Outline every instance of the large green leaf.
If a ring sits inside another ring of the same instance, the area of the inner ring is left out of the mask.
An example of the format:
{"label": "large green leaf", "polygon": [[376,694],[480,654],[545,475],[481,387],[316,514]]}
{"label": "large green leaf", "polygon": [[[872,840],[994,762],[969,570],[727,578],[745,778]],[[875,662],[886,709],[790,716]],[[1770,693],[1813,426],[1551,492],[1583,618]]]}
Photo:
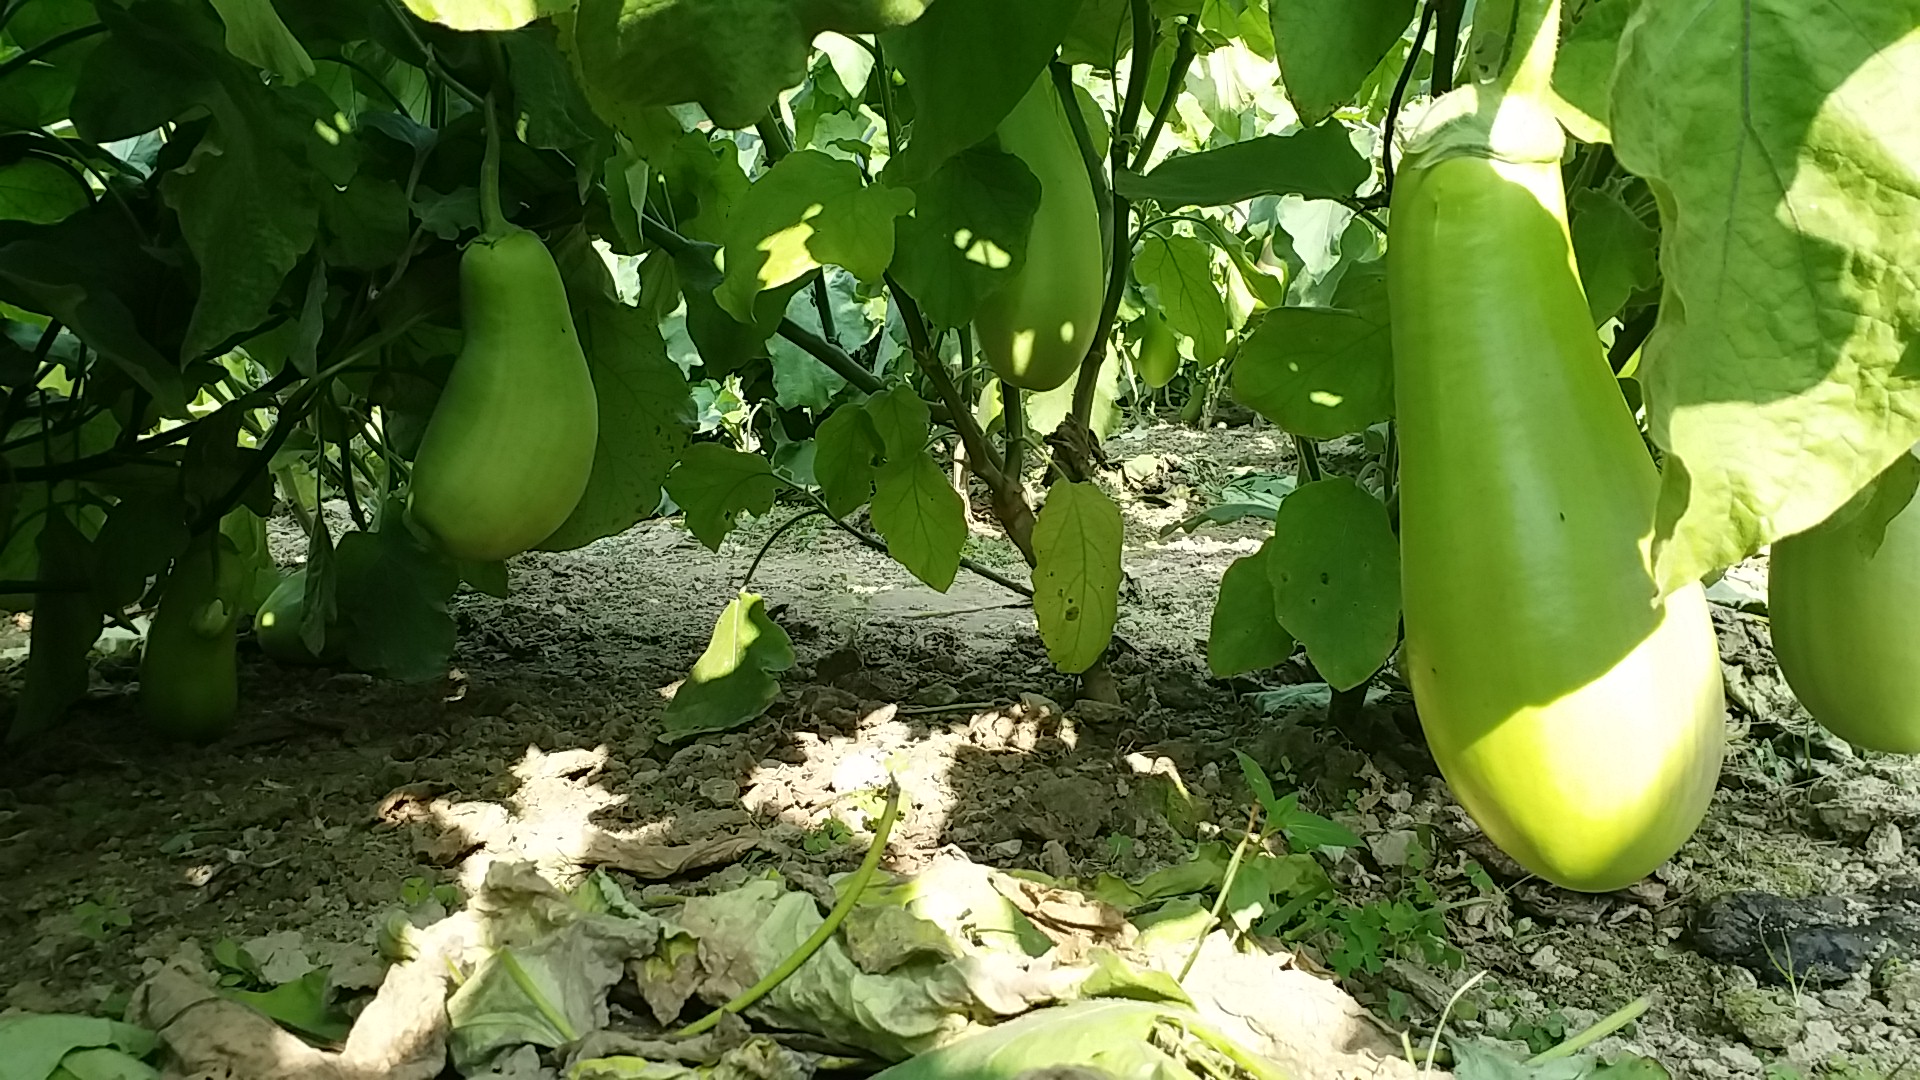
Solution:
{"label": "large green leaf", "polygon": [[1814,526],[1920,439],[1920,283],[1920,191],[1913,182],[1920,141],[1909,98],[1920,64],[1920,0],[1841,0],[1813,6],[1792,0],[1756,0],[1741,4],[1642,4],[1622,41],[1612,100],[1614,146],[1622,163],[1654,186],[1662,211],[1664,296],[1659,321],[1645,347],[1646,392],[1652,438],[1667,452],[1655,537],[1659,586],[1673,591],[1777,538]]}
{"label": "large green leaf", "polygon": [[1211,620],[1207,649],[1208,666],[1214,675],[1222,678],[1275,667],[1290,656],[1296,643],[1277,619],[1268,567],[1269,540],[1260,552],[1236,559],[1223,574]]}
{"label": "large green leaf", "polygon": [[1019,158],[984,144],[953,155],[932,175],[914,186],[914,215],[899,221],[892,273],[937,328],[952,329],[969,323],[980,302],[1006,283],[1024,266],[1030,226],[1041,195],[1038,181]]}
{"label": "large green leaf", "polygon": [[884,452],[884,445],[867,410],[854,404],[836,409],[818,428],[815,439],[814,473],[829,511],[842,518],[867,502],[872,495],[877,461]]}
{"label": "large green leaf", "polygon": [[785,285],[826,264],[840,265],[864,281],[877,281],[893,258],[895,220],[913,207],[913,195],[904,189],[866,185],[858,165],[805,149],[788,155],[754,183],[734,208],[727,230],[723,281],[715,293],[716,301],[738,321],[749,320],[755,299],[762,291]]}
{"label": "large green leaf", "polygon": [[918,452],[903,458],[893,457],[875,473],[875,491],[869,512],[875,528],[887,542],[889,554],[924,583],[944,593],[955,579],[967,533],[965,505],[945,473],[927,452]]}
{"label": "large green leaf", "polygon": [[226,47],[235,56],[278,76],[290,84],[314,76],[316,68],[310,55],[281,19],[270,0],[210,0],[226,27]]}
{"label": "large green leaf", "polygon": [[651,107],[698,101],[717,125],[729,128],[748,127],[764,116],[783,90],[802,83],[811,42],[822,30],[864,35],[904,25],[921,16],[928,0],[580,0],[577,12],[557,18],[590,101],[606,121],[629,132]]}
{"label": "large green leaf", "polygon": [[[75,1052],[98,1048],[111,1048],[138,1056],[148,1055],[160,1044],[157,1035],[141,1027],[101,1018],[77,1015],[18,1013],[0,1018],[0,1075],[10,1080],[39,1080],[56,1075],[63,1061]],[[133,1076],[158,1075],[150,1071]]]}
{"label": "large green leaf", "polygon": [[1269,9],[1275,48],[1287,94],[1305,123],[1318,123],[1349,102],[1412,21],[1416,0],[1274,0]]}
{"label": "large green leaf", "polygon": [[1153,294],[1172,329],[1193,340],[1195,360],[1208,365],[1224,357],[1228,327],[1228,315],[1220,287],[1214,281],[1211,245],[1191,236],[1154,233],[1144,239],[1132,265],[1136,280]]}
{"label": "large green leaf", "polygon": [[1316,670],[1336,689],[1349,689],[1368,680],[1396,647],[1400,614],[1399,549],[1385,505],[1346,478],[1329,478],[1300,486],[1281,503],[1267,561],[1277,618],[1286,630],[1305,645]]}
{"label": "large green leaf", "polygon": [[402,681],[422,681],[443,675],[456,640],[456,627],[446,605],[459,583],[459,572],[450,562],[421,544],[404,524],[398,504],[388,504],[376,531],[355,531],[342,536],[333,556],[338,613],[350,626],[348,657],[355,668]]}
{"label": "large green leaf", "polygon": [[577,0],[404,0],[408,8],[422,19],[437,22],[457,30],[482,31],[503,31],[517,29],[541,17],[571,10]]}
{"label": "large green leaf", "polygon": [[1560,99],[1557,114],[1576,137],[1589,142],[1608,142],[1608,92],[1615,64],[1621,35],[1639,0],[1596,0],[1581,7],[1576,19],[1559,44],[1551,86]]}
{"label": "large green leaf", "polygon": [[704,733],[731,729],[758,717],[779,694],[779,683],[773,674],[790,668],[795,660],[790,637],[766,613],[762,597],[744,591],[727,605],[716,623],[709,645],[673,696],[662,717],[662,740],[671,743]]}
{"label": "large green leaf", "polygon": [[1653,285],[1658,277],[1657,256],[1658,234],[1633,213],[1617,192],[1585,189],[1576,194],[1570,207],[1572,246],[1595,326],[1599,326],[1620,312],[1634,294]]}
{"label": "large green leaf", "polygon": [[1321,441],[1356,433],[1393,415],[1392,354],[1384,275],[1373,271],[1350,271],[1342,283],[1338,308],[1284,307],[1269,312],[1243,345],[1233,366],[1235,396],[1289,432]]}
{"label": "large green leaf", "polygon": [[1264,195],[1298,195],[1311,199],[1342,199],[1352,195],[1371,175],[1371,166],[1354,147],[1346,127],[1338,123],[1324,123],[1284,135],[1265,135],[1198,153],[1171,157],[1144,175],[1124,170],[1115,179],[1115,191],[1132,200],[1153,200],[1165,207],[1228,205]]}
{"label": "large green leaf", "polygon": [[16,220],[37,223],[57,222],[88,205],[90,192],[79,177],[62,167],[42,158],[26,157],[0,168],[0,220]]}
{"label": "large green leaf", "polygon": [[666,480],[666,491],[685,512],[688,529],[710,550],[718,551],[727,534],[733,529],[740,512],[747,511],[759,517],[771,510],[777,483],[765,458],[713,443],[697,443],[688,449]]}
{"label": "large green leaf", "polygon": [[924,450],[930,432],[930,412],[925,402],[909,386],[901,385],[870,397],[865,406],[881,442],[885,457],[891,461],[903,461],[918,455]]}
{"label": "large green leaf", "polygon": [[558,530],[539,545],[544,550],[568,550],[623,531],[654,513],[659,506],[663,483],[689,443],[694,418],[690,393],[684,375],[669,359],[656,321],[641,309],[619,302],[604,263],[582,234],[575,234],[565,250],[566,279],[578,336],[588,361],[598,404],[599,433],[592,473],[579,503]]}
{"label": "large green leaf", "polygon": [[932,4],[923,17],[904,29],[881,36],[886,57],[904,76],[914,107],[912,137],[905,149],[897,151],[886,170],[893,183],[911,184],[931,175],[951,156],[988,138],[1034,84],[1073,24],[1083,0],[962,0]]}
{"label": "large green leaf", "polygon": [[1084,671],[1104,655],[1117,621],[1118,591],[1122,581],[1121,553],[1125,530],[1119,508],[1096,484],[1063,482],[1053,485],[1033,527],[1035,616],[1050,657],[1058,669],[1072,674]]}
{"label": "large green leaf", "polygon": [[505,45],[513,87],[513,102],[519,114],[527,144],[533,147],[564,150],[587,145],[606,137],[606,128],[592,109],[560,48],[553,27],[544,23],[522,29],[505,37]]}

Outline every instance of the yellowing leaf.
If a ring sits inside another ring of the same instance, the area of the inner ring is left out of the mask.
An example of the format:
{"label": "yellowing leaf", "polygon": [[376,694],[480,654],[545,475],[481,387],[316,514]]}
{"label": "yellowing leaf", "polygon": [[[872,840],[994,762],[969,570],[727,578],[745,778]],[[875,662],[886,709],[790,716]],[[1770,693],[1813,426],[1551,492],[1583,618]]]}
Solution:
{"label": "yellowing leaf", "polygon": [[1116,625],[1124,529],[1120,510],[1108,496],[1092,483],[1055,483],[1035,523],[1032,536],[1036,559],[1034,575],[1034,608],[1041,636],[1055,665],[1065,673],[1083,672],[1104,654]]}
{"label": "yellowing leaf", "polygon": [[758,717],[779,694],[778,680],[771,674],[789,669],[795,661],[790,636],[767,615],[762,597],[744,591],[725,608],[717,622],[709,644],[662,714],[662,741],[672,743],[701,733],[731,729]]}

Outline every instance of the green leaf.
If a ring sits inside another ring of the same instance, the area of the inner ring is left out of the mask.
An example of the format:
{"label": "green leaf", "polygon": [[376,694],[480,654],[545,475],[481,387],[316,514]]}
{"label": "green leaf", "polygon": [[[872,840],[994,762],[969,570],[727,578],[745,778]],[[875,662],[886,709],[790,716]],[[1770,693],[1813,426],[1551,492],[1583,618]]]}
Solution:
{"label": "green leaf", "polygon": [[656,321],[645,312],[618,301],[607,265],[582,232],[575,232],[561,246],[562,266],[578,337],[589,365],[598,404],[599,434],[592,472],[580,502],[561,526],[538,546],[544,551],[570,550],[625,530],[658,510],[664,481],[689,444],[694,419],[691,396],[684,375],[669,359]]}
{"label": "green leaf", "polygon": [[754,299],[761,291],[793,282],[826,264],[840,265],[863,281],[877,281],[894,256],[894,220],[912,208],[912,192],[884,186],[865,186],[859,166],[810,149],[789,154],[753,184],[735,207],[727,228],[724,277],[714,297],[737,321],[751,318]]}
{"label": "green leaf", "polygon": [[319,208],[309,183],[312,169],[285,144],[287,116],[236,111],[224,115],[183,166],[166,176],[160,187],[167,202],[179,215],[181,229],[200,269],[200,292],[182,349],[183,357],[198,357],[220,343],[264,321],[268,307],[293,266],[312,246],[318,232]]}
{"label": "green leaf", "polygon": [[[767,342],[776,399],[783,409],[801,408],[820,413],[829,408],[837,395],[848,385],[846,379],[799,346],[776,334]],[[800,327],[824,339],[820,317],[810,290],[803,289],[794,293],[788,303],[787,318]]]}
{"label": "green leaf", "polygon": [[270,0],[210,0],[226,27],[226,47],[233,55],[293,84],[312,77],[316,70],[314,62],[306,50],[281,19]]}
{"label": "green leaf", "polygon": [[888,461],[901,462],[921,455],[925,449],[930,431],[930,409],[910,386],[901,385],[870,397],[865,405]]}
{"label": "green leaf", "polygon": [[779,682],[772,674],[790,669],[795,659],[789,635],[766,614],[762,597],[744,591],[720,614],[707,649],[675,692],[662,717],[662,740],[671,744],[699,734],[732,729],[759,717],[779,694]]}
{"label": "green leaf", "polygon": [[89,205],[89,193],[83,182],[64,168],[42,158],[27,157],[0,168],[0,220],[15,220],[41,224],[56,222]]}
{"label": "green leaf", "polygon": [[[1089,429],[1100,439],[1105,439],[1118,429],[1124,417],[1118,402],[1121,393],[1124,361],[1121,353],[1109,345],[1096,378],[1093,403],[1088,422]],[[1053,434],[1071,413],[1077,382],[1075,377],[1052,390],[1041,392],[1023,391],[1028,431],[1032,435],[1043,437]],[[999,386],[990,382],[982,391],[991,401],[983,422],[989,422],[1000,415],[1003,403]]]}
{"label": "green leaf", "polygon": [[1229,322],[1224,299],[1213,275],[1212,247],[1194,236],[1153,234],[1147,235],[1133,261],[1134,278],[1151,293],[1175,331],[1193,340],[1195,359],[1205,366],[1223,358]]}
{"label": "green leaf", "polygon": [[981,301],[1008,282],[1024,266],[1031,223],[1040,199],[1039,181],[1018,157],[983,144],[953,155],[931,176],[913,186],[914,213],[898,223],[893,274],[938,329],[952,329],[969,323]]}
{"label": "green leaf", "polygon": [[1663,592],[1677,589],[1778,539],[1818,523],[1920,439],[1920,381],[1915,378],[1914,328],[1920,325],[1920,203],[1911,163],[1920,159],[1920,127],[1888,119],[1909,114],[1910,74],[1920,62],[1920,0],[1836,0],[1831,4],[1642,5],[1622,41],[1611,101],[1615,152],[1660,195],[1665,300],[1643,356],[1650,434],[1667,455],[1655,534],[1656,578]]}
{"label": "green leaf", "polygon": [[513,100],[527,144],[536,148],[564,150],[589,145],[606,136],[606,127],[594,113],[559,46],[555,30],[546,23],[518,30],[504,39],[513,89]]}
{"label": "green leaf", "polygon": [[[72,120],[77,133],[90,142],[105,143],[147,134],[218,92],[218,78],[227,68],[241,71],[257,81],[257,75],[234,62],[221,42],[219,25],[203,9],[171,4],[145,4],[129,12],[112,5],[99,11],[99,19],[112,31],[88,54],[79,71],[72,100]],[[28,5],[27,12],[41,5]]]}
{"label": "green leaf", "polygon": [[141,1056],[151,1053],[158,1045],[157,1037],[146,1029],[102,1018],[76,1015],[17,1013],[0,1018],[0,1075],[9,1080],[41,1080],[53,1074],[73,1051],[108,1047]]}
{"label": "green leaf", "polygon": [[1120,59],[1132,50],[1132,6],[1129,0],[1083,0],[1076,17],[1061,45],[1061,60],[1070,65],[1087,64],[1099,71],[1111,71]]}
{"label": "green leaf", "polygon": [[1082,673],[1103,655],[1111,639],[1117,618],[1118,592],[1122,580],[1121,551],[1125,532],[1119,507],[1093,483],[1058,482],[1050,490],[1033,528],[1035,615],[1050,658],[1063,673]]}
{"label": "green leaf", "polygon": [[771,509],[777,485],[766,459],[714,443],[698,443],[690,447],[666,479],[666,491],[685,513],[688,528],[709,550],[718,551],[727,534],[734,528],[739,512],[748,511],[759,517]]}
{"label": "green leaf", "polygon": [[950,157],[990,136],[1046,68],[1073,23],[1083,0],[966,0],[932,4],[916,23],[881,38],[887,58],[903,75],[915,109],[912,139],[889,162],[886,172],[893,183],[914,183],[929,176]]}
{"label": "green leaf", "polygon": [[[460,581],[454,566],[416,540],[405,524],[399,505],[390,503],[381,515],[381,526],[376,532],[356,531],[342,537],[333,555],[337,611],[350,628],[348,658],[356,669],[410,683],[443,676],[456,641],[456,627],[446,605]],[[309,590],[317,584],[310,571]]]}
{"label": "green leaf", "polygon": [[76,76],[72,70],[45,64],[33,64],[10,73],[6,80],[0,80],[0,124],[12,129],[25,129],[54,126],[71,115]]}
{"label": "green leaf", "polygon": [[1351,830],[1327,818],[1290,806],[1285,812],[1272,823],[1284,832],[1292,848],[1304,852],[1324,848],[1353,848],[1361,846],[1362,842]]}
{"label": "green leaf", "polygon": [[1384,504],[1346,478],[1329,478],[1300,486],[1280,505],[1268,558],[1276,614],[1283,627],[1304,644],[1316,669],[1335,689],[1346,690],[1366,682],[1395,649],[1400,615],[1399,547]]}
{"label": "green leaf", "polygon": [[877,459],[886,451],[867,409],[849,404],[836,410],[818,428],[815,439],[814,473],[829,511],[837,517],[844,517],[872,498]]}
{"label": "green leaf", "polygon": [[605,120],[631,134],[649,108],[697,101],[716,125],[730,129],[751,126],[774,105],[781,91],[802,83],[812,40],[823,31],[866,35],[906,24],[922,15],[926,0],[641,0],[581,0],[576,13],[556,19],[590,101]]}
{"label": "green leaf", "polygon": [[393,264],[407,247],[413,227],[405,194],[397,183],[384,177],[362,174],[344,189],[328,189],[321,207],[323,227],[322,250],[329,264],[368,272]]}
{"label": "green leaf", "polygon": [[1236,559],[1224,572],[1212,616],[1207,647],[1208,666],[1215,676],[1223,678],[1271,668],[1288,659],[1296,644],[1277,619],[1266,557],[1271,541],[1258,553]]}
{"label": "green leaf", "polygon": [[188,509],[176,487],[158,491],[130,493],[111,508],[93,544],[91,577],[94,593],[103,610],[118,612],[140,598],[147,588],[148,579],[164,572],[189,541]]}
{"label": "green leaf", "polygon": [[1354,306],[1337,308],[1284,307],[1270,311],[1245,341],[1233,366],[1233,388],[1236,397],[1290,433],[1323,441],[1360,432],[1393,416],[1392,353],[1384,274],[1348,272],[1339,299]]}
{"label": "green leaf", "polygon": [[1658,277],[1657,254],[1659,235],[1636,216],[1617,193],[1584,188],[1574,196],[1571,212],[1571,236],[1577,264],[1596,328],[1621,312],[1632,295],[1653,285]]}
{"label": "green leaf", "polygon": [[162,1074],[136,1057],[118,1050],[104,1047],[73,1051],[63,1058],[59,1069],[52,1074],[50,1080],[159,1080]]}
{"label": "green leaf", "polygon": [[[1253,758],[1236,748],[1233,752],[1243,777],[1264,813],[1272,817],[1277,809],[1279,801],[1265,772]],[[1246,558],[1236,562],[1245,562]]]}
{"label": "green leaf", "polygon": [[352,1023],[344,1012],[328,1002],[329,968],[315,968],[298,980],[278,985],[267,991],[221,990],[221,996],[250,1006],[286,1027],[326,1042],[337,1042],[345,1038]]}
{"label": "green leaf", "polygon": [[1610,141],[1608,92],[1618,53],[1621,35],[1639,0],[1596,0],[1581,7],[1576,20],[1564,33],[1558,47],[1551,85],[1559,100],[1555,112],[1576,138],[1595,143]]}
{"label": "green leaf", "polygon": [[1346,127],[1332,121],[1284,135],[1265,135],[1199,153],[1173,156],[1146,174],[1122,171],[1115,179],[1116,192],[1134,201],[1153,200],[1166,208],[1227,205],[1266,195],[1299,195],[1309,199],[1341,199],[1349,196],[1372,175],[1371,166],[1354,147]]}
{"label": "green leaf", "polygon": [[1305,124],[1314,124],[1329,117],[1339,106],[1348,104],[1391,47],[1400,40],[1414,17],[1415,0],[1276,0],[1269,6],[1273,39],[1287,94]]}
{"label": "green leaf", "polygon": [[1227,887],[1223,913],[1243,934],[1285,906],[1285,902],[1301,896],[1315,896],[1332,890],[1325,872],[1310,854],[1300,853],[1281,857],[1261,852],[1243,862],[1233,881]]}
{"label": "green leaf", "polygon": [[569,11],[575,6],[576,0],[405,0],[406,6],[421,19],[436,22],[457,30],[480,31],[504,31],[517,29],[543,16]]}
{"label": "green leaf", "polygon": [[954,581],[967,534],[965,506],[959,493],[930,454],[917,450],[908,457],[890,455],[888,462],[877,471],[870,515],[875,528],[887,542],[889,554],[924,583],[944,593]]}

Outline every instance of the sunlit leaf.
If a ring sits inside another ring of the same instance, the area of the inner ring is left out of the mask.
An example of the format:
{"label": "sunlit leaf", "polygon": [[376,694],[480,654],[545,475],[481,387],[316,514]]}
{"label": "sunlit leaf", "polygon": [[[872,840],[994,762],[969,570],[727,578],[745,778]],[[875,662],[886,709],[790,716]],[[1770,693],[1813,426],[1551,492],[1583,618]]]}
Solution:
{"label": "sunlit leaf", "polygon": [[1085,671],[1106,652],[1117,620],[1118,593],[1122,580],[1121,552],[1125,529],[1118,505],[1094,484],[1061,481],[1052,486],[1031,533],[1036,560],[1034,572],[1034,611],[1049,656],[1059,669],[1070,674]]}
{"label": "sunlit leaf", "polygon": [[759,716],[779,694],[779,684],[774,675],[791,667],[795,659],[789,635],[767,615],[762,597],[744,591],[722,611],[707,648],[677,690],[662,717],[662,740],[671,743],[702,733],[732,729]]}

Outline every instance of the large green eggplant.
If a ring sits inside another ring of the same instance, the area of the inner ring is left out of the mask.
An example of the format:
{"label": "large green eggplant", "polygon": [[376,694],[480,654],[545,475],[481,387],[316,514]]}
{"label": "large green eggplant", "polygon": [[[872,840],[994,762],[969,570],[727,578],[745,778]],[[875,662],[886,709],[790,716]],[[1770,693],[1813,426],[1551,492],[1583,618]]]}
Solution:
{"label": "large green eggplant", "polygon": [[235,643],[240,606],[242,556],[232,542],[217,529],[195,538],[174,563],[163,585],[147,634],[140,667],[140,702],[150,723],[166,737],[204,743],[216,739],[231,729],[237,715],[238,689]]}
{"label": "large green eggplant", "polygon": [[1034,216],[1024,264],[1018,274],[982,302],[974,317],[980,352],[1000,379],[1036,393],[1055,389],[1073,377],[1089,349],[1099,318],[1107,284],[1098,207],[1085,163],[1052,80],[1044,71],[997,130],[1001,149],[1020,158],[1040,181],[1040,202]]}
{"label": "large green eggplant", "polygon": [[1702,590],[1695,584],[1660,601],[1649,568],[1657,473],[1602,354],[1571,251],[1559,164],[1563,136],[1539,96],[1482,84],[1443,97],[1412,140],[1391,198],[1388,265],[1399,438],[1405,644],[1402,661],[1430,747],[1456,798],[1493,841],[1530,871],[1568,888],[1598,892],[1623,887],[1655,869],[1689,838],[1708,808],[1724,753],[1723,693],[1715,637]]}
{"label": "large green eggplant", "polygon": [[1919,465],[1909,454],[1823,524],[1773,544],[1770,559],[1769,605],[1774,647],[1782,672],[1805,707],[1828,730],[1860,748],[1906,754],[1920,753],[1920,606],[1920,501],[1912,498]]}
{"label": "large green eggplant", "polygon": [[598,405],[586,358],[576,335],[562,279],[552,255],[534,233],[510,226],[473,241],[462,255],[460,291],[465,342],[424,434],[412,471],[408,517],[453,558],[489,563],[527,550],[552,534],[573,512],[591,476],[598,435]]}

